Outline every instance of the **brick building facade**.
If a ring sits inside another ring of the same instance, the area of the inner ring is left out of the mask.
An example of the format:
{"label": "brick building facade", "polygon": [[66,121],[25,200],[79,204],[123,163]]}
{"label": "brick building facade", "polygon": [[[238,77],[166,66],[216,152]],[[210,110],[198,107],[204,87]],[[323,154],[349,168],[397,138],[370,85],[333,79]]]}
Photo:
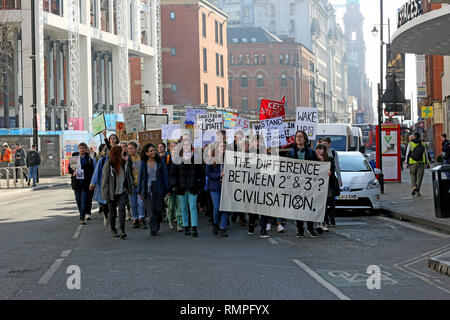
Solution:
{"label": "brick building facade", "polygon": [[206,1],[200,0],[161,0],[162,41],[163,53],[162,57],[163,83],[163,94],[164,104],[177,105],[204,105],[222,107],[228,107],[228,83],[227,79],[228,71],[227,36],[227,15]]}
{"label": "brick building facade", "polygon": [[259,113],[260,103],[261,98],[279,101],[284,95],[286,98],[287,115],[293,116],[296,107],[304,107],[315,106],[314,95],[314,56],[312,52],[299,43],[283,41],[261,28],[240,28],[228,28],[229,73],[228,71],[230,89],[229,94],[230,107],[244,113]]}

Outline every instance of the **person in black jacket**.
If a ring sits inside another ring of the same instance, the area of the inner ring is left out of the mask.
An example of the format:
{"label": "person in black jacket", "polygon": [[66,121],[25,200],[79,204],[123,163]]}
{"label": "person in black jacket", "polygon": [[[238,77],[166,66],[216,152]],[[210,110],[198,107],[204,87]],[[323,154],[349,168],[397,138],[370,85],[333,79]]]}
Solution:
{"label": "person in black jacket", "polygon": [[[170,179],[171,191],[178,196],[183,218],[183,226],[185,231],[185,235],[191,235],[189,224],[189,212],[191,217],[192,235],[194,237],[198,237],[198,231],[197,229],[198,225],[197,197],[200,191],[203,173],[201,164],[196,164],[196,160],[194,156],[194,151],[192,147],[190,136],[184,136],[180,146],[182,148],[175,148],[172,154],[173,158],[173,163],[170,174]],[[175,154],[179,151],[178,155]]]}
{"label": "person in black jacket", "polygon": [[73,169],[69,162],[68,172],[72,175],[72,188],[74,191],[78,209],[80,214],[80,224],[85,225],[87,218],[88,211],[91,206],[92,205],[87,202],[92,201],[92,191],[89,189],[93,174],[95,170],[96,163],[95,160],[90,157],[88,153],[88,146],[84,143],[79,143],[79,152],[72,153],[72,157],[79,157],[79,161],[77,167]]}
{"label": "person in black jacket", "polygon": [[[450,141],[448,140],[447,139],[447,134],[445,133],[444,132],[441,136],[442,145],[443,159],[443,164],[445,165],[449,165],[450,163]],[[447,179],[450,179],[450,172],[445,172]]]}
{"label": "person in black jacket", "polygon": [[[25,160],[26,156],[24,151],[21,147],[20,143],[16,143],[16,148],[14,156],[15,162],[15,166],[18,167],[24,167],[25,165]],[[20,171],[17,167],[16,172],[16,182],[19,177],[19,173]],[[28,178],[25,172],[23,170],[22,173],[27,182],[28,182]]]}
{"label": "person in black jacket", "polygon": [[30,185],[31,181],[32,177],[33,179],[33,187],[37,186],[36,185],[36,181],[38,168],[41,162],[41,158],[39,154],[36,150],[37,149],[35,145],[32,145],[32,150],[27,153],[26,160],[26,167],[27,165],[29,171],[28,186]]}
{"label": "person in black jacket", "polygon": [[[288,153],[288,158],[298,159],[300,160],[319,161],[314,150],[309,147],[308,142],[308,137],[305,131],[297,131],[295,136],[296,142],[293,149]],[[309,222],[308,220],[307,225],[307,231],[310,236],[314,238],[317,237],[317,233],[314,229],[314,222]],[[302,238],[304,235],[304,221],[297,221],[297,226],[298,232],[296,236],[298,238]]]}

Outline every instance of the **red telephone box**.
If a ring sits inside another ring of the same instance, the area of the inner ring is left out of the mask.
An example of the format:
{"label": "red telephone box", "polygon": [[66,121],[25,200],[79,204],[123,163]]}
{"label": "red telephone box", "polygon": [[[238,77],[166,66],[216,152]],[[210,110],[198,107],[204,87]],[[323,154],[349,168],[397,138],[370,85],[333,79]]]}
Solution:
{"label": "red telephone box", "polygon": [[377,159],[377,168],[381,167],[380,166],[379,161],[379,156],[380,148],[381,146],[382,160],[382,170],[384,177],[384,181],[389,182],[397,182],[401,183],[401,141],[400,124],[386,124],[382,125],[381,136],[381,144],[379,138],[379,126],[377,126],[376,145]]}

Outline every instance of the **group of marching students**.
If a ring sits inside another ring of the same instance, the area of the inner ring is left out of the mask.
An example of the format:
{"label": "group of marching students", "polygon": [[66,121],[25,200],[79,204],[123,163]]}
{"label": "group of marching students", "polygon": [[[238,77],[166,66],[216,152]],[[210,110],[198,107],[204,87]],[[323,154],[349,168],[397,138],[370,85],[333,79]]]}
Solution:
{"label": "group of marching students", "polygon": [[[136,142],[120,142],[118,136],[113,134],[108,137],[104,132],[104,144],[100,145],[98,156],[91,155],[85,143],[79,143],[79,151],[71,156],[79,156],[80,168],[68,168],[72,178],[72,186],[80,215],[80,224],[85,225],[90,218],[93,199],[99,203],[99,212],[103,213],[105,227],[109,226],[113,237],[128,238],[125,230],[126,220],[130,219],[135,229],[150,229],[150,236],[159,236],[160,225],[165,214],[170,229],[182,232],[187,236],[198,237],[198,217],[201,212],[210,217],[213,234],[228,237],[227,228],[239,218],[240,225],[244,227],[248,224],[248,235],[255,235],[255,226],[259,220],[261,238],[267,238],[273,222],[277,224],[277,232],[284,232],[285,220],[249,213],[246,220],[246,213],[230,213],[220,211],[221,191],[222,179],[224,175],[224,157],[226,149],[253,154],[271,154],[271,148],[265,148],[259,137],[253,138],[246,137],[242,132],[236,132],[232,145],[227,146],[226,131],[220,131],[221,138],[212,145],[194,149],[189,134],[184,135],[176,142],[171,142],[166,151],[166,146],[163,142],[156,146],[150,143],[140,148]],[[331,140],[327,137],[318,142],[316,148],[312,149],[305,131],[297,131],[292,149],[285,156],[293,159],[330,162],[331,166],[325,219],[323,223],[306,222],[306,232],[314,238],[335,225],[335,199],[342,185],[337,154],[334,150],[330,149]],[[303,238],[305,221],[297,221],[297,238]],[[206,149],[212,160],[206,164],[202,156]],[[117,215],[119,219],[120,234],[116,226]],[[127,218],[127,209],[132,214]]]}

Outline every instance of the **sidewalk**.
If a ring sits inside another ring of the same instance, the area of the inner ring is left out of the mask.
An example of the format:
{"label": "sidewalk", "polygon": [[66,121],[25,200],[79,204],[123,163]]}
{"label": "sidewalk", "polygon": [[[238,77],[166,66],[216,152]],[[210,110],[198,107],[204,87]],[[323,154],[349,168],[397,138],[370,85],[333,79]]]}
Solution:
{"label": "sidewalk", "polygon": [[[36,187],[28,186],[24,180],[24,187],[16,187],[6,188],[6,183],[4,180],[0,181],[1,186],[0,191],[0,196],[6,196],[20,193],[24,192],[35,191],[51,188],[69,186],[71,181],[69,175],[64,176],[48,177],[41,177]],[[13,186],[12,180],[9,185]]]}
{"label": "sidewalk", "polygon": [[392,217],[422,225],[442,231],[450,234],[450,218],[445,219],[437,218],[435,216],[434,202],[433,195],[431,169],[426,169],[421,190],[422,196],[418,198],[411,195],[411,190],[409,170],[404,169],[402,176],[402,183],[385,183],[385,194],[381,196],[381,205],[384,212]]}

